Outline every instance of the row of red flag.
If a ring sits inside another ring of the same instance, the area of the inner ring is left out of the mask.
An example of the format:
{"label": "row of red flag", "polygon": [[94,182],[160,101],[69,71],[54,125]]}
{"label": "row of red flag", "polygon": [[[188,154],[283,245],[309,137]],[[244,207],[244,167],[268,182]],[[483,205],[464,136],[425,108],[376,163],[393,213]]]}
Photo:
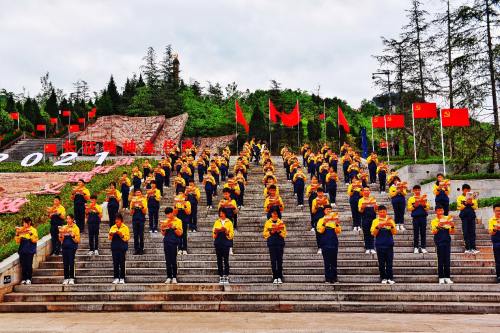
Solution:
{"label": "row of red flag", "polygon": [[[278,121],[278,116],[280,117],[282,122],[285,126],[292,127],[297,125],[301,120],[298,100],[294,109],[290,114],[286,114],[282,112],[277,111],[270,99],[269,101],[269,119],[275,123]],[[249,131],[249,127],[239,105],[236,100],[236,121],[244,126],[247,132]],[[339,126],[343,126],[345,130],[349,133],[349,126],[345,117],[339,106],[338,108],[339,122]],[[319,119],[323,119],[325,116],[326,110],[320,117]]]}
{"label": "row of red flag", "polygon": [[[69,127],[69,131],[70,133],[79,132],[79,125],[70,125]],[[46,129],[46,125],[37,125],[37,131],[45,131]]]}
{"label": "row of red flag", "polygon": [[[469,120],[468,109],[441,109],[442,127],[469,126]],[[373,128],[399,128],[404,127],[404,115],[387,115],[382,117],[372,117],[372,124]],[[433,118],[437,118],[437,108],[436,103],[417,103],[413,105],[413,119]]]}
{"label": "row of red flag", "polygon": [[[89,119],[95,116],[97,108],[93,108],[93,110],[92,111],[88,111],[88,115]],[[10,113],[10,116],[15,120],[19,119],[19,113]],[[70,116],[70,111],[62,111],[62,115],[65,116]],[[57,123],[57,118],[50,118],[50,123],[55,124]],[[85,123],[85,118],[79,118],[78,121],[80,123]]]}

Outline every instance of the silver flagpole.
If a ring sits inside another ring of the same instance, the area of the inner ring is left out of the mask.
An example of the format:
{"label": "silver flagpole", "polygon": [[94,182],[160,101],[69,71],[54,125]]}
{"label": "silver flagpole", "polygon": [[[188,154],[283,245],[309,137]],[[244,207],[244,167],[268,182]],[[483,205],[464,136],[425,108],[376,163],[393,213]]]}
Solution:
{"label": "silver flagpole", "polygon": [[324,123],[325,139],[325,144],[327,140],[326,129],[326,103],[324,102]]}
{"label": "silver flagpole", "polygon": [[412,106],[412,111],[413,129],[414,147],[414,156],[415,164],[417,163],[417,159],[416,144],[416,138],[415,125],[414,110],[413,103]]}
{"label": "silver flagpole", "polygon": [[237,134],[238,136],[237,126],[238,122],[237,121],[237,102],[235,98],[235,109],[236,113],[235,111],[236,128],[236,141],[237,155],[239,155],[238,148],[238,143]]}
{"label": "silver flagpole", "polygon": [[[269,149],[271,156],[272,154],[271,150],[272,144],[271,146],[272,141],[271,136],[271,123],[270,125],[271,119],[271,108],[270,110],[271,102],[269,98],[269,115],[268,119],[269,125],[269,133],[270,137],[269,142],[270,140],[269,145]],[[279,146],[278,148],[278,154],[279,152]]]}
{"label": "silver flagpole", "polygon": [[374,135],[373,120],[373,116],[372,118],[372,146],[373,152],[375,151],[374,146]]}
{"label": "silver flagpole", "polygon": [[297,108],[298,110],[297,109],[298,124],[297,122],[298,130],[298,150],[300,150],[300,113],[298,103],[298,98],[297,100]]}
{"label": "silver flagpole", "polygon": [[390,164],[389,147],[387,133],[387,127],[386,120],[386,116],[384,116],[385,135],[386,137],[386,148],[388,161],[388,165]]}
{"label": "silver flagpole", "polygon": [[442,119],[442,110],[440,110],[440,123],[441,135],[442,149],[443,167],[443,175],[446,175],[446,166],[445,161],[444,144],[443,134]]}

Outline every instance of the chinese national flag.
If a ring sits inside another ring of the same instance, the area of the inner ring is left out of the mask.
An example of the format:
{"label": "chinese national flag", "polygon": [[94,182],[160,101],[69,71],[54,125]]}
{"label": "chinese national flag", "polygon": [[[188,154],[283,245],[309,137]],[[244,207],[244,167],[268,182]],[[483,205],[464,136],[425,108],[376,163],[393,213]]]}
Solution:
{"label": "chinese national flag", "polygon": [[54,155],[57,155],[57,151],[56,144],[46,144],[45,147],[45,153],[54,153]]}
{"label": "chinese national flag", "polygon": [[57,118],[50,118],[50,123],[55,124],[57,124]]}
{"label": "chinese national flag", "polygon": [[385,124],[384,117],[372,117],[372,127],[375,128],[385,128]]}
{"label": "chinese national flag", "polygon": [[79,132],[79,125],[70,125],[69,128],[69,132],[71,133],[75,132]]}
{"label": "chinese national flag", "polygon": [[416,103],[414,104],[413,105],[413,115],[415,119],[424,118],[436,118],[437,116],[437,110],[436,103]]}
{"label": "chinese national flag", "polygon": [[237,101],[235,101],[236,103],[236,121],[241,124],[245,127],[247,134],[249,130],[249,127],[244,116],[240,107]]}
{"label": "chinese national flag", "polygon": [[63,111],[63,116],[70,116],[70,111]]}
{"label": "chinese national flag", "polygon": [[399,128],[404,127],[404,116],[402,115],[386,115],[386,127],[389,128]]}
{"label": "chinese national flag", "polygon": [[80,123],[85,123],[85,119],[83,118],[79,118],[78,121]]}
{"label": "chinese national flag", "polygon": [[442,109],[441,112],[442,122],[442,126],[444,127],[463,126],[469,126],[469,120],[468,109]]}
{"label": "chinese national flag", "polygon": [[45,131],[45,125],[37,125],[37,131]]}
{"label": "chinese national flag", "polygon": [[321,120],[325,117],[326,113],[326,111],[325,111],[319,116],[319,120]]}
{"label": "chinese national flag", "polygon": [[93,108],[93,111],[89,111],[88,114],[89,118],[91,118],[95,116],[97,108]]}
{"label": "chinese national flag", "polygon": [[269,108],[270,108],[269,112],[269,116],[271,120],[275,123],[277,123],[277,116],[281,116],[281,113],[276,110],[271,101],[270,99],[269,101]]}
{"label": "chinese national flag", "polygon": [[349,126],[345,117],[339,106],[338,108],[339,122],[339,126],[343,126],[345,131],[348,133],[350,132],[349,127]]}
{"label": "chinese national flag", "polygon": [[10,115],[12,118],[13,119],[19,119],[19,113],[10,113]]}

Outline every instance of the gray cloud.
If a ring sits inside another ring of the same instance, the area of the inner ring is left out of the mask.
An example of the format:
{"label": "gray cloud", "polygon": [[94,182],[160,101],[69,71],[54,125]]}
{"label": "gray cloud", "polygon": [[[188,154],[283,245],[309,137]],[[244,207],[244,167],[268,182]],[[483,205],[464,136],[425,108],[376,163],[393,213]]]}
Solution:
{"label": "gray cloud", "polygon": [[171,43],[179,58],[184,81],[194,78],[204,85],[206,81],[217,82],[224,86],[234,81],[241,90],[268,89],[271,78],[281,82],[283,87],[313,91],[321,83],[321,96],[345,98],[352,107],[358,107],[363,98],[370,98],[380,92],[372,86],[371,73],[379,68],[371,55],[381,53],[380,36],[397,37],[406,21],[404,9],[409,7],[409,1],[394,0],[320,1],[205,1],[199,0],[170,1],[14,1],[3,3],[0,15],[0,87],[18,93],[24,85],[33,97],[40,89],[39,77],[49,71],[52,82],[67,93],[71,92],[73,82],[82,79],[87,81],[92,92],[105,87],[112,73],[118,86],[123,86],[127,76],[137,73],[148,47],[152,46],[160,58],[166,45]]}

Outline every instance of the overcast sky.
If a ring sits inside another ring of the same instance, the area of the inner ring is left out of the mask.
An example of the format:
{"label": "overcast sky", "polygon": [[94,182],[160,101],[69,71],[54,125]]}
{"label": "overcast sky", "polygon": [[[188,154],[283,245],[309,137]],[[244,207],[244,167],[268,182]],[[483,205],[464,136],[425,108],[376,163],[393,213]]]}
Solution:
{"label": "overcast sky", "polygon": [[358,107],[364,98],[370,99],[379,92],[372,84],[371,73],[378,69],[377,63],[371,56],[382,52],[380,36],[391,38],[399,35],[401,28],[407,21],[404,10],[410,7],[410,0],[396,0],[262,1],[210,0],[158,1],[148,0],[122,1],[11,1],[3,0],[0,15],[0,87],[19,94],[24,86],[32,97],[40,91],[39,78],[48,71],[54,85],[69,94],[73,83],[80,79],[87,81],[91,91],[99,91],[105,87],[112,73],[119,88],[123,86],[127,77],[140,71],[141,60],[150,45],[160,57],[166,45],[172,44],[174,52],[179,54],[182,76],[187,83],[192,77],[205,86],[207,81],[218,82],[223,86],[236,81],[240,90],[267,89],[272,78],[287,88],[316,91],[319,83],[322,97],[336,97],[346,100],[353,107]]}

